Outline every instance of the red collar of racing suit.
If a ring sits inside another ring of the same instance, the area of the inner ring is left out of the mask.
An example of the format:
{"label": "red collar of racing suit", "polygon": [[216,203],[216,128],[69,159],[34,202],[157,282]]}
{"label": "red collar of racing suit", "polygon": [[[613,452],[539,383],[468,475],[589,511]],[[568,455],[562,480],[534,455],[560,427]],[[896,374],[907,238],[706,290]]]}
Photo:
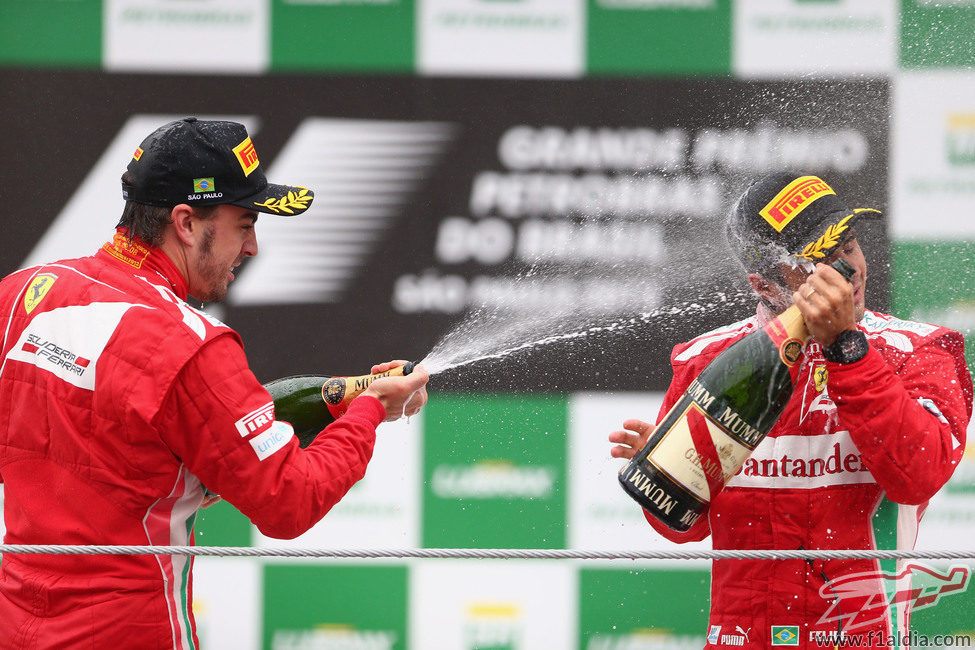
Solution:
{"label": "red collar of racing suit", "polygon": [[176,295],[182,300],[186,300],[188,295],[188,286],[186,280],[171,259],[160,248],[149,246],[142,242],[138,237],[129,235],[127,227],[118,227],[113,240],[105,243],[96,255],[108,256],[113,260],[138,270],[155,272],[165,279]]}

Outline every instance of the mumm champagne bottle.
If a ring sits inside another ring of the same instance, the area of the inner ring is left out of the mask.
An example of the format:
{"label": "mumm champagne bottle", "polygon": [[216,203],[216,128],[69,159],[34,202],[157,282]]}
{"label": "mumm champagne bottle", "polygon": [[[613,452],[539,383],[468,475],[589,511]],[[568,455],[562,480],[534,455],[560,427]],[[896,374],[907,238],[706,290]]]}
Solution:
{"label": "mumm champagne bottle", "polygon": [[409,375],[415,367],[416,362],[411,362],[381,373],[349,377],[333,377],[310,375],[292,376],[274,380],[264,385],[273,398],[275,410],[275,419],[289,423],[293,426],[301,448],[306,448],[326,426],[345,413],[351,401],[360,394],[377,379],[384,377]]}
{"label": "mumm champagne bottle", "polygon": [[[645,446],[623,467],[618,478],[624,490],[646,510],[670,528],[682,532],[688,530],[707,509],[712,499],[739,470],[753,450],[769,432],[783,412],[793,392],[803,348],[809,334],[798,307],[793,305],[759,330],[751,333],[730,346],[713,360],[690,385],[658,425]],[[831,265],[849,280],[856,271],[845,260],[839,259]]]}

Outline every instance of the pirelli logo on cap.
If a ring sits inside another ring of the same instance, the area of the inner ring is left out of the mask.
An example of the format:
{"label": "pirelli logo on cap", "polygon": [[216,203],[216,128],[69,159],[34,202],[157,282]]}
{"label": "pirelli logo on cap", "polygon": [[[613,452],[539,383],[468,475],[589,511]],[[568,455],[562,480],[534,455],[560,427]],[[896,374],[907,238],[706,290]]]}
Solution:
{"label": "pirelli logo on cap", "polygon": [[821,197],[836,193],[824,181],[814,176],[803,176],[793,181],[778,193],[759,213],[776,231],[781,233],[783,229],[809,205]]}
{"label": "pirelli logo on cap", "polygon": [[141,158],[144,152],[144,150],[138,147],[137,147],[133,154],[133,159],[137,161],[139,161]]}
{"label": "pirelli logo on cap", "polygon": [[254,145],[249,137],[232,149],[239,162],[244,172],[245,176],[249,176],[259,165],[259,160]]}

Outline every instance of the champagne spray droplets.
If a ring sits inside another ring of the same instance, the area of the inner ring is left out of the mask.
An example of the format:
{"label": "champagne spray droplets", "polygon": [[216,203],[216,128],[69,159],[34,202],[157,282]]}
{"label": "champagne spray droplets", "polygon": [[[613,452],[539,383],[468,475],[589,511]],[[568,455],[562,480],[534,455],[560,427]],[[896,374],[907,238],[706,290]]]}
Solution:
{"label": "champagne spray droplets", "polygon": [[707,314],[719,305],[729,303],[736,304],[754,299],[751,291],[742,290],[737,292],[719,292],[706,301],[699,299],[668,305],[633,315],[606,319],[595,324],[578,324],[567,329],[564,314],[540,315],[527,319],[515,320],[499,311],[476,310],[440,340],[421,362],[428,373],[432,375],[482,361],[497,360],[521,354],[529,354],[537,348],[556,345],[599,335],[628,334],[652,324],[672,322],[675,318],[688,319]]}

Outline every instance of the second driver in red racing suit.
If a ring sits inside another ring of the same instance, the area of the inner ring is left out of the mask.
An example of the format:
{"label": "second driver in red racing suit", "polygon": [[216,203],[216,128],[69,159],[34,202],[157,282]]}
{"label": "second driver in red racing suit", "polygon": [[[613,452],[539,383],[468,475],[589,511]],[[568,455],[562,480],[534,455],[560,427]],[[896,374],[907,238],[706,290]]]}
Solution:
{"label": "second driver in red racing suit", "polygon": [[[862,306],[866,264],[854,232],[846,232],[820,260],[827,261],[842,255],[857,271],[850,285],[834,270],[823,264],[807,277],[808,266],[786,266],[781,279],[802,311],[813,338],[805,347],[793,396],[775,426],[711,503],[709,512],[682,534],[644,513],[651,526],[669,540],[680,543],[711,538],[713,549],[736,550],[912,549],[928,500],[946,483],[963,454],[972,405],[972,381],[965,362],[962,335],[952,330],[865,310]],[[722,559],[713,561],[707,647],[769,647],[832,648],[845,642],[863,647],[907,647],[912,596],[910,579],[923,580],[934,570],[900,561],[864,559]],[[762,326],[784,305],[783,293],[757,273],[749,278],[763,300],[754,317],[710,332],[675,347],[671,358],[674,375],[661,408],[660,419],[680,399],[685,389],[721,351]],[[778,195],[813,177],[781,174],[756,185],[743,196],[732,218],[756,204],[765,208]],[[636,419],[610,435],[614,456],[629,457],[645,443],[653,427]],[[835,210],[836,201],[819,211],[806,206],[815,233],[802,241],[821,242],[823,220],[849,227],[851,211]],[[819,196],[836,199],[830,187]],[[787,246],[791,250],[808,250],[807,246]]]}

